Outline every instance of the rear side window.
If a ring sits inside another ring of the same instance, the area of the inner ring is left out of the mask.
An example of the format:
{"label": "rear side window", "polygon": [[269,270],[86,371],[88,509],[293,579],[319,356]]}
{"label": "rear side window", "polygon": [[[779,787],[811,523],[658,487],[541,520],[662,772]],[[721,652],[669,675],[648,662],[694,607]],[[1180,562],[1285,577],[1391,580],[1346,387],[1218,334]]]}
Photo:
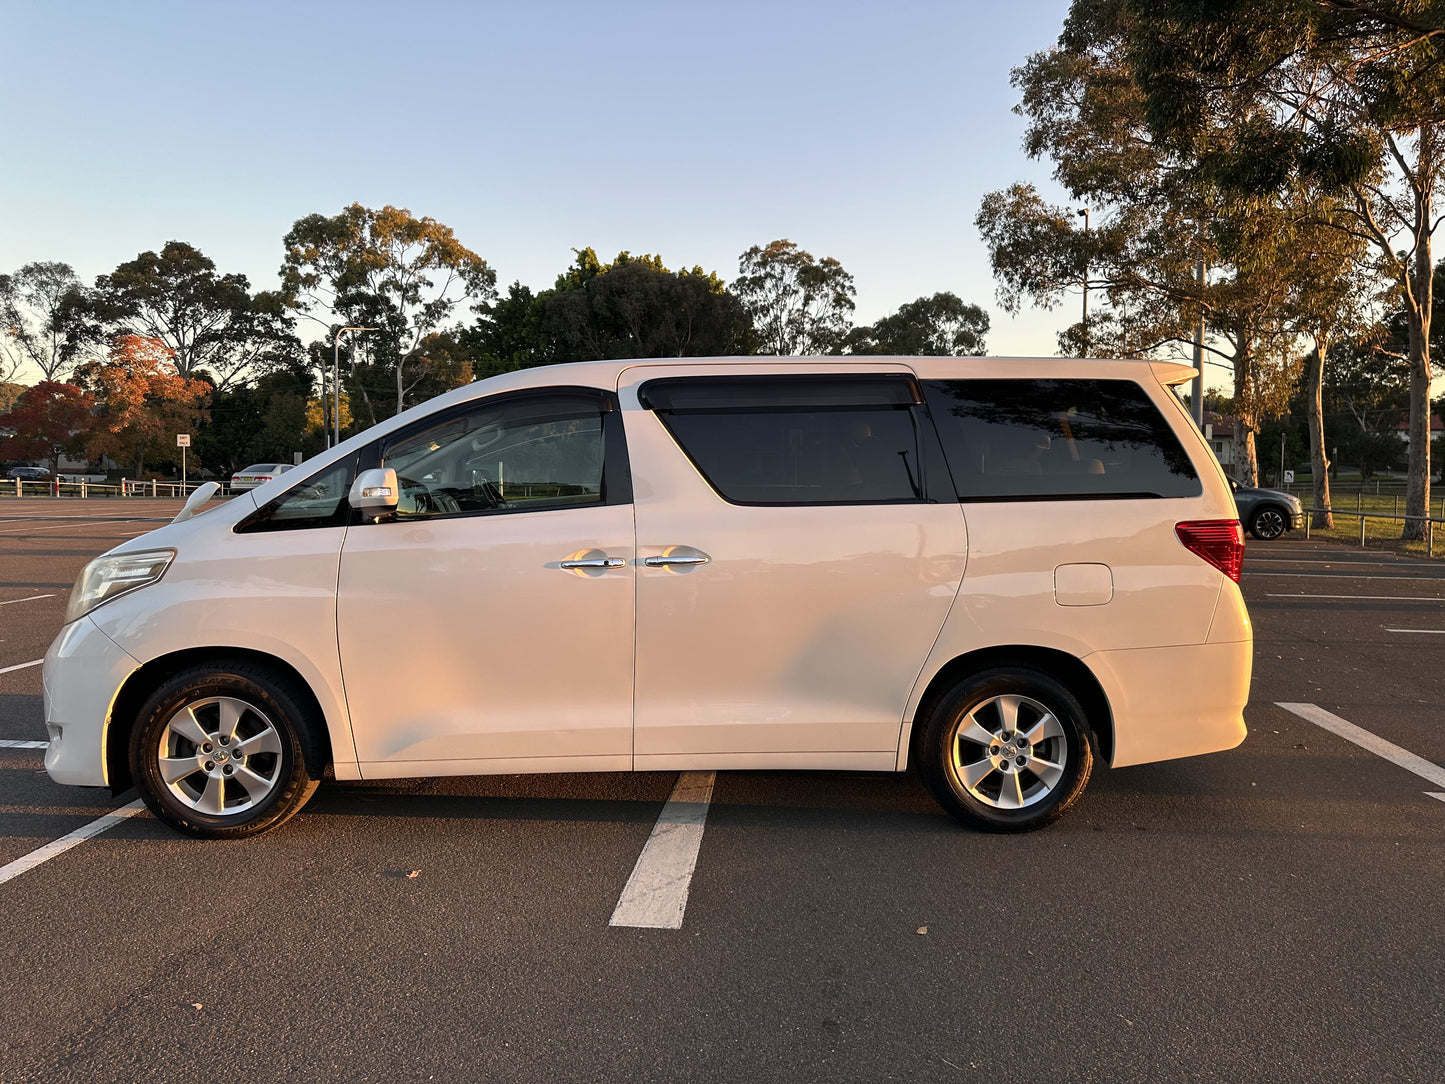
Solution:
{"label": "rear side window", "polygon": [[925,381],[924,394],[936,421],[958,495],[961,501],[1007,500],[1169,498],[1198,496],[1203,490],[1191,460],[1154,403],[1136,382],[1124,380],[998,380]]}
{"label": "rear side window", "polygon": [[650,381],[639,391],[643,406],[654,411],[706,480],[724,499],[737,504],[778,505],[918,502],[927,499],[925,421],[913,382],[902,376],[834,377],[793,376],[748,378],[710,377]]}

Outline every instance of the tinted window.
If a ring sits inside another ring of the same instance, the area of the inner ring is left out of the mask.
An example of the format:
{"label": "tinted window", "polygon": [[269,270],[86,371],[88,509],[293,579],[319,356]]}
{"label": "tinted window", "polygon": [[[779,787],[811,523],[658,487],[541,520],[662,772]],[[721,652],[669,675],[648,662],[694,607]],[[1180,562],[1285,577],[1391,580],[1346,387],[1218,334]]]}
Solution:
{"label": "tinted window", "polygon": [[784,377],[780,378],[705,378],[648,382],[640,391],[643,404],[657,413],[680,446],[715,490],[728,501],[746,504],[877,503],[921,500],[925,492],[920,459],[920,418],[912,383],[900,377]]}
{"label": "tinted window", "polygon": [[235,528],[238,533],[341,526],[348,522],[350,510],[347,497],[354,474],[354,461],[348,459],[294,485],[286,492],[271,501]]}
{"label": "tinted window", "polygon": [[401,490],[397,516],[407,518],[463,513],[522,510],[600,503],[604,501],[604,403],[599,395],[536,396],[482,404],[420,430],[412,430],[383,445],[380,465],[396,469]]}
{"label": "tinted window", "polygon": [[923,390],[937,424],[960,500],[1188,497],[1203,491],[1189,457],[1153,402],[1136,382],[1119,380],[1003,380],[926,381]]}

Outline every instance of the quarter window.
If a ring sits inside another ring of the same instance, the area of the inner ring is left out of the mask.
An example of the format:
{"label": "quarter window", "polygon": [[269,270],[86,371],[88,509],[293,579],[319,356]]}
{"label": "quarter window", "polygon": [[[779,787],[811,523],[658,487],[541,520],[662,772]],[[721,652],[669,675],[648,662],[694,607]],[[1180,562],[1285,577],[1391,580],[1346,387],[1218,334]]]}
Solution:
{"label": "quarter window", "polygon": [[233,528],[238,533],[289,530],[343,526],[349,522],[350,512],[347,496],[354,474],[354,459],[349,459],[302,480]]}
{"label": "quarter window", "polygon": [[651,381],[641,388],[642,405],[653,410],[712,487],[728,501],[743,504],[817,504],[913,502],[925,499],[922,419],[912,383],[904,377],[797,377],[767,378],[699,378]]}
{"label": "quarter window", "polygon": [[1100,498],[1165,498],[1198,496],[1203,490],[1191,460],[1154,403],[1137,383],[1125,380],[1043,380],[1003,379],[925,381],[924,394],[935,418],[959,498],[964,501]]}

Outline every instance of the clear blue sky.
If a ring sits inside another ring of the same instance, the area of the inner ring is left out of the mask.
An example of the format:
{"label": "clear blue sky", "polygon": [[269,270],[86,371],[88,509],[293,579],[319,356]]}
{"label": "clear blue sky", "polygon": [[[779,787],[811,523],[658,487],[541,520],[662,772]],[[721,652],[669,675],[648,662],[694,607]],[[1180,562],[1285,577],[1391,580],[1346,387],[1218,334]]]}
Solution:
{"label": "clear blue sky", "polygon": [[994,305],[994,285],[973,219],[983,193],[1023,178],[1050,190],[1048,165],[1023,158],[1009,70],[1058,38],[1067,0],[931,3],[404,3],[82,3],[0,0],[0,201],[0,271],[39,259],[68,261],[87,280],[171,239],[186,240],[257,287],[274,288],[283,235],[296,218],[350,204],[395,204],[446,223],[508,281],[546,288],[571,259],[571,247],[658,253],[672,267],[699,264],[730,279],[745,247],[786,236],[818,256],[836,256],[856,278],[859,322],[869,322],[916,297],[947,289],[991,309],[990,353],[1053,354],[1056,329],[1077,318],[1074,308],[1009,316]]}

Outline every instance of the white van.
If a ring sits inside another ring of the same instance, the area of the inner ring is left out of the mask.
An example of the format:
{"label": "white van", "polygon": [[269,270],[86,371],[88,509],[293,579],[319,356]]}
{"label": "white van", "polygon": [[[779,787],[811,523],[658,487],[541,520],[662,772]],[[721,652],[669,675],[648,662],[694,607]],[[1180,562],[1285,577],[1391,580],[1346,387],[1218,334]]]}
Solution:
{"label": "white van", "polygon": [[1253,636],[1238,584],[1244,539],[1222,470],[1168,386],[1193,377],[1184,365],[1130,361],[843,357],[617,361],[529,369],[483,380],[416,407],[230,502],[124,543],[86,568],[44,667],[48,773],[60,783],[137,788],[157,817],[194,836],[235,837],[263,831],[298,811],[328,766],[346,780],[493,773],[707,769],[903,770],[912,759],[946,810],[983,830],[1022,831],[1053,820],[1080,796],[1097,757],[1115,767],[1233,748],[1243,739]]}

